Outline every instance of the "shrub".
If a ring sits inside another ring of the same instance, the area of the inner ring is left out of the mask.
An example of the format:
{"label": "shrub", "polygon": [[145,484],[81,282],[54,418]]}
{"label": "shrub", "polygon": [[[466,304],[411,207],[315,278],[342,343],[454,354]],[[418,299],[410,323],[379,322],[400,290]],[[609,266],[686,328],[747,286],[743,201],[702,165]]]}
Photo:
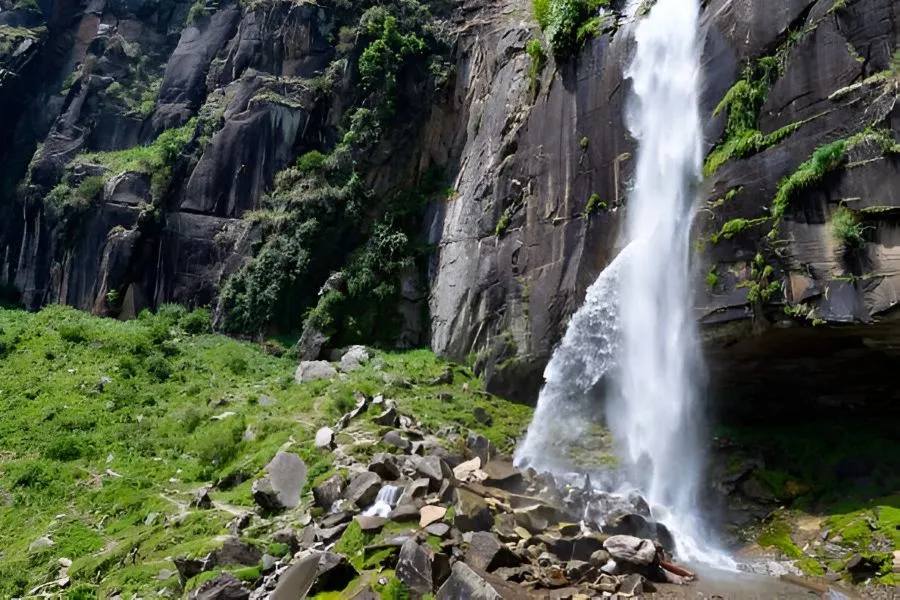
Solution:
{"label": "shrub", "polygon": [[209,309],[205,308],[197,308],[186,314],[179,319],[179,325],[187,334],[196,335],[211,332],[211,317]]}
{"label": "shrub", "polygon": [[833,236],[842,246],[844,250],[849,250],[863,246],[865,243],[864,235],[866,227],[861,224],[856,214],[852,211],[844,206],[840,206],[832,216],[831,223],[831,231]]}
{"label": "shrub", "polygon": [[542,43],[539,39],[535,39],[528,42],[526,46],[526,51],[531,59],[529,70],[530,85],[532,94],[536,94],[538,87],[538,82],[540,75],[546,65],[547,57]]}
{"label": "shrub", "polygon": [[172,373],[171,367],[167,360],[160,354],[154,354],[145,360],[145,367],[148,374],[150,376],[158,382],[163,382],[169,379]]}
{"label": "shrub", "polygon": [[300,172],[305,175],[313,175],[319,173],[325,165],[327,156],[316,150],[314,150],[304,154],[297,159],[297,167]]}
{"label": "shrub", "polygon": [[599,33],[601,22],[599,13],[600,9],[608,6],[608,0],[549,0],[549,9],[538,18],[538,9],[545,11],[543,6],[535,6],[535,15],[540,24],[542,19],[546,24],[542,26],[553,54],[559,58],[566,58],[576,53],[583,44],[591,37]]}
{"label": "shrub", "polygon": [[89,445],[83,437],[77,435],[67,434],[56,438],[52,441],[43,454],[48,459],[64,462],[76,460],[88,453]]}
{"label": "shrub", "polygon": [[586,216],[590,216],[600,210],[606,210],[607,206],[606,202],[600,200],[599,194],[593,193],[590,197],[585,207],[584,213]]}

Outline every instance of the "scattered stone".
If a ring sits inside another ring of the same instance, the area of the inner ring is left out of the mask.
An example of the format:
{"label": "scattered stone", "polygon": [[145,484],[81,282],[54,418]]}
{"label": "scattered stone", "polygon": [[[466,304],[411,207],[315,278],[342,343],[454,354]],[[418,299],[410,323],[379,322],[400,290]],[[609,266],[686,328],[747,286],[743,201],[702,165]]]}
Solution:
{"label": "scattered stone", "polygon": [[317,576],[320,559],[319,552],[306,552],[297,559],[281,576],[276,587],[270,596],[268,600],[296,600],[300,598],[305,598]]}
{"label": "scattered stone", "polygon": [[395,406],[390,406],[376,417],[372,420],[379,425],[389,427],[396,427],[400,421]]}
{"label": "scattered stone", "polygon": [[604,549],[608,552],[613,560],[627,563],[638,566],[647,566],[656,561],[656,548],[654,544],[651,540],[637,538],[632,536],[622,535],[616,535],[608,538],[603,544]]}
{"label": "scattered stone", "polygon": [[389,519],[394,522],[398,522],[413,521],[418,519],[420,515],[420,512],[418,507],[411,503],[403,503],[394,508],[389,515]]}
{"label": "scattered stone", "polygon": [[517,556],[498,540],[494,534],[483,531],[473,533],[466,556],[465,561],[470,566],[489,572],[502,567],[518,567],[522,561]]}
{"label": "scattered stone", "polygon": [[396,430],[390,430],[383,435],[382,440],[384,443],[398,448],[404,451],[409,450],[411,446],[411,442],[405,438]]}
{"label": "scattered stone", "polygon": [[433,591],[433,578],[431,553],[414,539],[409,539],[402,545],[396,568],[396,576],[417,596],[429,594]]}
{"label": "scattered stone", "polygon": [[191,594],[190,598],[194,600],[248,600],[250,596],[251,591],[244,587],[242,583],[230,573],[224,572],[218,575],[213,579],[200,586],[195,592]]}
{"label": "scattered stone", "polygon": [[462,463],[453,468],[453,474],[456,479],[463,482],[473,479],[473,474],[480,469],[482,463],[480,458],[476,456],[476,457],[468,461]]}
{"label": "scattered stone", "polygon": [[252,492],[254,499],[259,506],[267,510],[277,510],[293,508],[299,505],[301,491],[306,482],[307,467],[303,461],[296,455],[280,451],[265,468],[266,476],[254,482]]}
{"label": "scattered stone", "polygon": [[621,580],[619,585],[618,596],[626,598],[640,596],[645,593],[652,593],[657,589],[640,574],[633,573]]}
{"label": "scattered stone", "polygon": [[360,528],[363,532],[379,532],[388,521],[388,519],[381,517],[373,516],[359,515],[353,519],[359,524]]}
{"label": "scattered stone", "polygon": [[481,459],[482,464],[486,464],[495,454],[495,450],[489,440],[479,434],[470,431],[467,437],[466,442],[467,447],[473,454]]}
{"label": "scattered stone", "polygon": [[349,348],[343,355],[340,360],[340,367],[343,372],[350,372],[359,369],[362,365],[370,360],[370,355],[365,346],[355,345]]}
{"label": "scattered stone", "polygon": [[295,373],[295,383],[301,383],[316,380],[330,380],[335,378],[337,374],[336,370],[328,361],[301,361]]}
{"label": "scattered stone", "polygon": [[374,501],[382,485],[381,478],[375,473],[368,471],[359,474],[352,479],[344,493],[344,499],[362,509],[364,509]]}
{"label": "scattered stone", "polygon": [[204,571],[205,561],[203,560],[184,557],[176,557],[173,562],[183,581],[186,581],[198,575]]}
{"label": "scattered stone", "polygon": [[432,455],[433,456],[417,457],[413,463],[416,473],[430,480],[430,491],[438,491],[443,481],[452,477],[453,473],[447,463],[440,458]]}
{"label": "scattered stone", "polygon": [[565,571],[566,577],[571,581],[576,582],[581,580],[587,576],[593,569],[589,562],[577,560],[571,560],[566,563]]}
{"label": "scattered stone", "polygon": [[494,517],[485,502],[483,498],[465,489],[457,490],[458,497],[454,522],[454,526],[461,532],[480,531],[487,531],[494,525]]}
{"label": "scattered stone", "polygon": [[414,480],[406,486],[400,500],[400,503],[410,502],[414,500],[424,498],[428,493],[430,482],[428,479],[423,478]]}
{"label": "scattered stone", "polygon": [[195,493],[190,505],[193,508],[203,510],[207,510],[213,507],[212,501],[209,495],[209,488],[201,488]]}
{"label": "scattered stone", "polygon": [[261,560],[261,569],[263,573],[268,573],[275,569],[278,564],[279,559],[275,557],[268,554],[264,554]]}
{"label": "scattered stone", "polygon": [[893,553],[893,559],[892,564],[894,573],[900,573],[900,550],[895,550]]}
{"label": "scattered stone", "polygon": [[419,524],[421,528],[425,528],[430,525],[444,518],[447,512],[447,508],[439,506],[429,505],[421,508],[420,513],[420,520]]}
{"label": "scattered stone", "polygon": [[601,549],[594,552],[590,555],[589,563],[595,567],[599,568],[606,564],[610,559],[610,555],[605,549]]}
{"label": "scattered stone", "polygon": [[29,546],[29,552],[36,552],[54,546],[55,544],[50,538],[45,536],[38,539],[32,542]]}
{"label": "scattered stone", "polygon": [[445,366],[442,372],[438,377],[434,378],[428,382],[428,385],[434,386],[441,385],[445,385],[452,384],[453,380],[453,372],[451,366]]}
{"label": "scattered stone", "polygon": [[459,600],[465,598],[476,600],[519,600],[532,597],[525,588],[487,573],[474,569],[462,562],[457,562],[453,565],[450,577],[440,588],[435,596],[436,600]]}
{"label": "scattered stone", "polygon": [[330,552],[320,552],[316,579],[309,592],[311,597],[323,592],[343,590],[358,574],[354,567],[350,565],[346,557]]}
{"label": "scattered stone", "polygon": [[208,555],[205,561],[204,567],[204,571],[220,566],[237,565],[252,566],[258,564],[262,557],[263,552],[256,546],[243,541],[235,537],[229,537],[223,543],[221,547]]}
{"label": "scattered stone", "polygon": [[856,554],[847,562],[845,568],[851,575],[855,581],[861,581],[875,576],[881,569],[881,563],[874,559],[869,557]]}
{"label": "scattered stone", "polygon": [[427,526],[425,529],[428,534],[433,535],[440,538],[447,536],[450,531],[450,526],[445,523],[434,523]]}
{"label": "scattered stone", "polygon": [[272,406],[276,404],[276,399],[266,395],[261,395],[257,401],[258,405],[264,407]]}
{"label": "scattered stone", "polygon": [[327,510],[337,502],[341,497],[344,481],[340,475],[334,475],[313,488],[313,494],[315,506],[326,509]]}
{"label": "scattered stone", "polygon": [[284,528],[275,532],[272,537],[273,542],[287,546],[292,554],[297,552],[300,547],[300,542],[294,530],[289,528]]}
{"label": "scattered stone", "polygon": [[334,431],[328,427],[323,427],[318,430],[315,437],[315,447],[320,449],[325,448],[331,448],[334,440]]}
{"label": "scattered stone", "polygon": [[493,421],[491,416],[487,412],[484,408],[480,407],[476,407],[473,411],[473,415],[476,421],[488,427],[492,425]]}
{"label": "scattered stone", "polygon": [[353,515],[350,511],[340,511],[331,514],[325,517],[321,520],[320,525],[323,528],[330,528],[342,524],[347,523],[351,520]]}
{"label": "scattered stone", "polygon": [[315,533],[317,540],[327,544],[337,540],[341,536],[348,525],[346,522],[330,528],[317,528]]}
{"label": "scattered stone", "polygon": [[400,469],[398,465],[396,456],[384,453],[378,453],[373,457],[373,461],[368,466],[368,471],[375,473],[384,480],[393,481],[399,478],[401,474]]}
{"label": "scattered stone", "polygon": [[600,575],[599,579],[595,582],[594,587],[597,591],[608,593],[615,593],[618,588],[619,583],[617,578],[611,575],[605,573]]}

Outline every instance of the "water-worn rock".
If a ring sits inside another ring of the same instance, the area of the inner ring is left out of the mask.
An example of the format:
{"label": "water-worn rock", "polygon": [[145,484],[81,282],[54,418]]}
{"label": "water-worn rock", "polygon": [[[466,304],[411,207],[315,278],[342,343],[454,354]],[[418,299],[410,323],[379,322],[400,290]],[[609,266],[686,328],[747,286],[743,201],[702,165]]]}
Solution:
{"label": "water-worn rock", "polygon": [[396,576],[411,590],[417,595],[430,594],[433,590],[432,555],[429,550],[421,545],[414,539],[409,539],[402,545],[396,567]]}
{"label": "water-worn rock", "polygon": [[229,573],[221,573],[213,579],[203,584],[194,592],[189,597],[194,600],[248,600],[250,596],[251,591],[245,587],[242,582]]}
{"label": "water-worn rock", "polygon": [[277,510],[296,507],[299,503],[301,491],[306,482],[307,466],[297,455],[280,451],[264,469],[266,476],[254,482],[252,492],[254,499],[258,505],[267,510]]}
{"label": "water-worn rock", "polygon": [[502,567],[515,567],[521,565],[521,560],[510,550],[497,539],[495,535],[489,532],[482,531],[473,533],[468,549],[465,556],[465,561],[468,565],[481,570],[489,572]]}
{"label": "water-worn rock", "polygon": [[637,538],[632,536],[620,535],[616,535],[608,538],[603,544],[604,548],[614,560],[623,562],[638,566],[648,566],[655,562],[657,551],[654,543],[650,540]]}
{"label": "water-worn rock", "polygon": [[361,509],[364,509],[374,501],[382,484],[381,478],[375,473],[370,471],[358,474],[351,479],[344,493],[344,499]]}

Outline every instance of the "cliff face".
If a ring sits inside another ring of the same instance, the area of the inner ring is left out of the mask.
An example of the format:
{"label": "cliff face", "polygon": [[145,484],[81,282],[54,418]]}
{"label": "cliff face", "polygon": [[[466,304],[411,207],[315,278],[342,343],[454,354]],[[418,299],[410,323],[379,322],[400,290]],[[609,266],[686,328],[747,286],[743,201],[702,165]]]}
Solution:
{"label": "cliff face", "polygon": [[[291,187],[274,176],[312,149],[331,155],[345,146],[372,199],[414,187],[431,206],[401,227],[410,238],[421,229],[432,246],[425,277],[415,275],[423,260],[400,261],[380,276],[403,281],[387,299],[400,309],[404,343],[429,342],[438,352],[460,358],[476,354],[492,389],[520,398],[534,397],[544,364],[587,287],[615,254],[634,161],[634,145],[623,122],[628,100],[629,18],[621,6],[575,56],[543,65],[525,46],[541,36],[528,1],[429,3],[428,23],[415,31],[427,44],[410,51],[431,61],[427,70],[411,65],[394,74],[397,102],[369,147],[345,136],[351,116],[387,93],[359,75],[358,62],[372,46],[361,12],[343,2],[214,3],[58,0],[39,6],[3,2],[0,14],[0,130],[3,264],[0,279],[30,307],[57,301],[93,311],[125,315],[166,302],[215,305],[232,273],[245,273],[218,304],[222,315],[254,293],[253,269],[269,277],[292,269],[301,259],[261,263],[260,258],[292,225],[259,225],[258,209],[282,215],[293,197],[308,205],[310,192],[336,186],[334,158],[323,177]],[[696,274],[699,318],[709,333],[713,362],[745,393],[762,397],[772,383],[812,374],[809,356],[826,391],[832,374],[853,363],[866,372],[889,360],[896,333],[888,318],[897,300],[895,217],[900,204],[896,51],[900,13],[892,0],[709,1],[704,8],[704,114],[707,124],[707,179],[697,222]],[[241,320],[256,329],[270,318],[298,328],[306,309],[322,305],[320,289],[332,273],[348,269],[358,248],[369,248],[377,223],[400,222],[375,201],[353,232],[330,224],[316,242],[298,241],[310,263],[277,288],[265,287],[277,300]],[[313,354],[329,334],[322,319],[306,325],[307,346]],[[437,166],[451,192],[424,190],[424,173]],[[778,370],[753,363],[762,355],[778,361]],[[431,321],[420,322],[425,296]],[[333,234],[343,249],[321,244]],[[433,68],[444,55],[449,69]],[[847,324],[840,330],[812,324]]]}

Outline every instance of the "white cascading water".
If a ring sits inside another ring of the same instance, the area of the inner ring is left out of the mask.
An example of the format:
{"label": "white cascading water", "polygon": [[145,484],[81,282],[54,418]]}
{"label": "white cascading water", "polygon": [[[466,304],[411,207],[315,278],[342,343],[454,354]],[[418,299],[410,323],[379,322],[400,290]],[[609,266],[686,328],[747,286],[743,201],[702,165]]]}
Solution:
{"label": "white cascading water", "polygon": [[702,131],[699,113],[700,64],[699,31],[699,0],[658,0],[646,18],[640,20],[634,31],[637,51],[626,75],[633,84],[633,99],[626,118],[629,130],[638,143],[635,187],[627,202],[627,246],[589,288],[585,303],[573,317],[563,340],[548,365],[534,420],[516,456],[518,464],[562,474],[571,463],[565,453],[570,442],[586,432],[594,412],[591,395],[599,383],[605,382],[606,416],[632,484],[639,488],[653,507],[654,517],[667,524],[674,533],[681,558],[732,568],[731,560],[709,548],[696,513],[703,462],[699,444],[697,400],[703,376],[691,306],[689,266],[689,236],[702,160]]}

